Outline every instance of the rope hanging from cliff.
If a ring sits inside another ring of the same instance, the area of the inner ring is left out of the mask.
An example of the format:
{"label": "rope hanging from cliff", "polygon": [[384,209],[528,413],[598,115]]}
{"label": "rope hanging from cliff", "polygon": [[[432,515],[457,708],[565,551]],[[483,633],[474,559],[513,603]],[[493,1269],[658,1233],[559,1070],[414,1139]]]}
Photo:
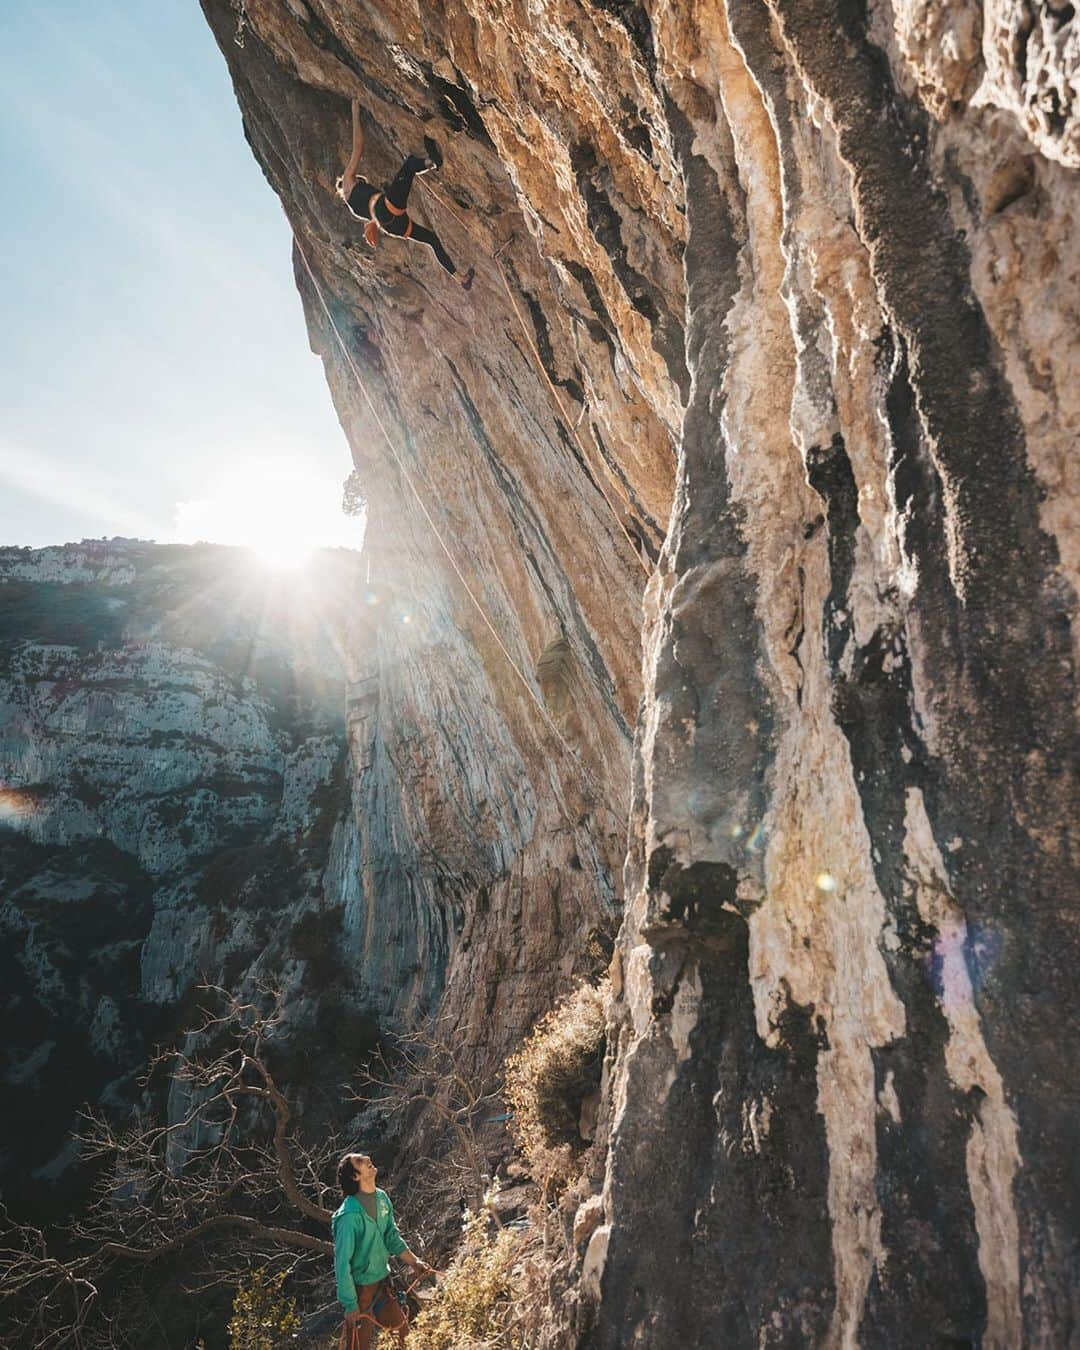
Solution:
{"label": "rope hanging from cliff", "polygon": [[563,736],[491,621],[450,550],[382,420],[350,351],[344,340],[301,243],[294,233],[294,243],[342,353],[400,472],[459,581],[510,667],[515,673],[549,729],[571,761],[580,769],[582,776],[593,790],[599,803],[606,807],[617,820],[623,815],[612,806],[602,788]]}
{"label": "rope hanging from cliff", "polygon": [[[580,419],[576,423],[567,414],[557,389],[541,358],[534,341],[530,336],[519,307],[514,298],[498,255],[500,248],[492,257],[508,299],[521,328],[524,339],[534,359],[550,390],[560,414],[570,431],[586,464],[592,458],[586,450],[578,430]],[[597,451],[601,461],[599,473],[593,465],[590,469],[591,476],[628,543],[636,560],[647,575],[651,574],[651,567],[642,557],[619,512],[603,486],[604,467],[602,457]],[[471,237],[476,237],[464,220],[430,183],[422,182],[421,187],[452,216]]]}

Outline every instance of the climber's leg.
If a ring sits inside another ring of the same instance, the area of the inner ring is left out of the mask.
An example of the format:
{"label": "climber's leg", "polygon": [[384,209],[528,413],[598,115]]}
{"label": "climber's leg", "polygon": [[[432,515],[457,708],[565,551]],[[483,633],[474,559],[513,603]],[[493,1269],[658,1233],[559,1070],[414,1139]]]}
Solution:
{"label": "climber's leg", "polygon": [[394,179],[385,189],[385,198],[397,209],[402,210],[406,208],[409,194],[415,176],[435,166],[430,160],[422,156],[410,155]]}
{"label": "climber's leg", "polygon": [[456,267],[436,234],[432,231],[414,223],[410,239],[427,245],[433,250],[438,260],[445,270],[452,275],[456,273]]}
{"label": "climber's leg", "polygon": [[[443,268],[451,275],[456,275],[457,268],[436,234],[430,230],[413,223],[410,239],[427,245],[432,249]],[[474,276],[474,269],[470,268],[460,283],[465,290],[470,290]]]}

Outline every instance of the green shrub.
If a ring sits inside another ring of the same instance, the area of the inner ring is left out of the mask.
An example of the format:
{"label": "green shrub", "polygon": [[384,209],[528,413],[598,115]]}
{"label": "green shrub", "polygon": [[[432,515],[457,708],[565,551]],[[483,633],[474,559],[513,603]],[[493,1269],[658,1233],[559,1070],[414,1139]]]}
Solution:
{"label": "green shrub", "polygon": [[269,1276],[264,1267],[254,1271],[246,1282],[240,1285],[234,1299],[232,1316],[228,1325],[230,1350],[275,1350],[289,1343],[299,1329],[300,1323],[294,1300],[285,1296],[282,1291],[284,1272]]}
{"label": "green shrub", "polygon": [[609,987],[606,980],[598,986],[584,984],[547,1014],[515,1055],[507,1062],[505,1096],[513,1112],[513,1128],[518,1142],[539,1181],[571,1176],[574,1158],[583,1148],[579,1125],[583,1103],[599,1086],[605,1047],[604,1005]]}
{"label": "green shrub", "polygon": [[441,1277],[431,1300],[412,1323],[412,1331],[408,1341],[409,1350],[475,1350],[507,1346],[507,1325],[514,1298],[514,1266],[521,1242],[521,1235],[507,1228],[489,1234],[487,1213],[467,1214],[461,1243],[445,1275]]}

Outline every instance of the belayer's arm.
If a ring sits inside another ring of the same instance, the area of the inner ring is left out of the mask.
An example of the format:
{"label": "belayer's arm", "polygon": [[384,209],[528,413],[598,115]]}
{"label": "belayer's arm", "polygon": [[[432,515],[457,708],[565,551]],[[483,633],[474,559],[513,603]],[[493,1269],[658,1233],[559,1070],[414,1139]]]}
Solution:
{"label": "belayer's arm", "polygon": [[339,1222],[334,1237],[336,1286],[338,1298],[347,1313],[356,1311],[358,1306],[357,1292],[351,1269],[351,1261],[355,1247],[356,1227],[348,1216],[343,1216]]}

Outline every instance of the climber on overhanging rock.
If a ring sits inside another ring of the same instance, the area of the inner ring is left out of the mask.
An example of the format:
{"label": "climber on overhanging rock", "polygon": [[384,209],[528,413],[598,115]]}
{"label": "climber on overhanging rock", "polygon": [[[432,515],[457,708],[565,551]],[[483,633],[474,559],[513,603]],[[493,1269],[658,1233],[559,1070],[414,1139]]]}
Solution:
{"label": "climber on overhanging rock", "polygon": [[458,277],[455,265],[436,234],[413,221],[407,213],[407,201],[414,177],[441,167],[442,156],[436,143],[429,137],[423,137],[427,156],[409,155],[391,184],[381,190],[357,175],[364,140],[358,99],[352,100],[352,152],[344,172],[337,182],[337,191],[355,217],[367,221],[363,236],[373,249],[377,244],[380,231],[392,236],[426,244],[431,247],[441,265],[466,291],[471,289],[475,271],[471,267],[463,278]]}

